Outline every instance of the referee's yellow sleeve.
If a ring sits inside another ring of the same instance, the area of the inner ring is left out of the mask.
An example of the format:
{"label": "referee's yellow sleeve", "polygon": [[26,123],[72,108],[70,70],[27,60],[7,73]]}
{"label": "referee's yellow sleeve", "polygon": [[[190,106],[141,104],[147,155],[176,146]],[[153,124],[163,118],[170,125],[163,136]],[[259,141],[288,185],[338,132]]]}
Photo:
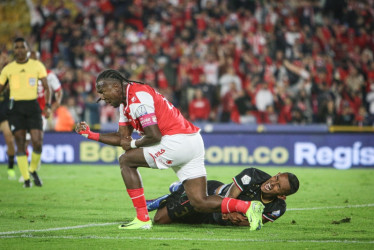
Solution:
{"label": "referee's yellow sleeve", "polygon": [[7,73],[7,67],[4,67],[2,71],[1,70],[0,79],[0,85],[4,85],[6,82],[8,78]]}
{"label": "referee's yellow sleeve", "polygon": [[46,77],[47,77],[47,71],[45,67],[41,62],[37,61],[38,67],[38,79],[40,79]]}

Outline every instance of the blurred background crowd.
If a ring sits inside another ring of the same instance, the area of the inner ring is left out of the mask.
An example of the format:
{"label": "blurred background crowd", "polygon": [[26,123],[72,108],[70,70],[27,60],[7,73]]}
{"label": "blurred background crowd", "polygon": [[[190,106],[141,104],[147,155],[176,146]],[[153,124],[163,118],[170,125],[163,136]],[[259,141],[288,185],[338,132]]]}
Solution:
{"label": "blurred background crowd", "polygon": [[102,103],[96,103],[95,78],[104,69],[111,68],[121,71],[128,79],[142,81],[154,87],[171,101],[190,120],[196,122],[213,122],[251,124],[314,124],[374,126],[374,1],[326,0],[293,1],[273,0],[112,0],[39,1],[18,0],[0,3],[0,14],[8,18],[20,17],[20,5],[25,6],[29,16],[27,28],[17,30],[0,43],[2,64],[12,59],[12,40],[17,36],[24,36],[33,49],[40,51],[42,61],[46,67],[56,73],[61,82],[64,93],[63,104],[76,122],[84,120],[98,130],[104,124],[117,121],[117,111]]}

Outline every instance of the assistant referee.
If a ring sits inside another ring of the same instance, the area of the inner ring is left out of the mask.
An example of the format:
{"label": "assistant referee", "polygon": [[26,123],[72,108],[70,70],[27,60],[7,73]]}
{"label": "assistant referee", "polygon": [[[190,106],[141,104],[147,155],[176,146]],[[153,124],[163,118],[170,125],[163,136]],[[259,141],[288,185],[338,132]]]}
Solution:
{"label": "assistant referee", "polygon": [[[14,52],[15,60],[4,67],[0,75],[0,92],[2,92],[7,81],[9,81],[10,93],[9,110],[9,123],[16,142],[17,148],[16,156],[19,168],[24,180],[24,187],[31,187],[30,174],[33,178],[35,186],[42,186],[42,182],[39,177],[36,171],[41,158],[43,137],[42,122],[42,112],[37,101],[37,94],[38,80],[41,80],[45,91],[46,107],[43,111],[46,118],[50,117],[51,109],[51,101],[50,90],[46,79],[47,75],[46,69],[42,63],[36,60],[27,58],[28,46],[24,38],[16,38],[14,41]],[[30,165],[29,167],[25,149],[26,135],[26,131],[30,131],[31,139],[33,150]]]}

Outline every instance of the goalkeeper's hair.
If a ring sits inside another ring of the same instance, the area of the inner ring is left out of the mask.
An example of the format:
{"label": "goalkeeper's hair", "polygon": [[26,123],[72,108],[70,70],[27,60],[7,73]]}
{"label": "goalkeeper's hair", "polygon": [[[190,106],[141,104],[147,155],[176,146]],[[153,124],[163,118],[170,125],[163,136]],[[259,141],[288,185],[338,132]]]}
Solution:
{"label": "goalkeeper's hair", "polygon": [[141,82],[130,80],[127,78],[120,72],[116,70],[111,69],[107,69],[107,70],[102,71],[98,76],[96,80],[96,84],[100,81],[104,79],[110,79],[119,81],[122,85],[123,82],[131,83],[129,82],[134,82],[142,84],[144,84],[145,83]]}
{"label": "goalkeeper's hair", "polygon": [[289,173],[287,171],[288,178],[290,186],[290,190],[288,194],[286,195],[291,195],[297,192],[299,188],[299,181],[295,174]]}

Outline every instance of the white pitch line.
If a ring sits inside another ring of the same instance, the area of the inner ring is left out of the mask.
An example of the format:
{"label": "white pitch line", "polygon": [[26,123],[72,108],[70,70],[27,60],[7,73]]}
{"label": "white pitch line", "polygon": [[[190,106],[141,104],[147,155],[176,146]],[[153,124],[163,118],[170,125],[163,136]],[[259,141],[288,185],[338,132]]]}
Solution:
{"label": "white pitch line", "polygon": [[109,225],[120,224],[120,222],[114,222],[110,223],[94,224],[79,225],[75,226],[64,227],[52,228],[47,229],[29,230],[12,231],[4,232],[0,232],[0,235],[6,235],[22,233],[39,232],[48,232],[53,231],[66,230],[82,228],[93,227],[105,226]]}
{"label": "white pitch line", "polygon": [[[5,232],[0,232],[0,237],[0,238],[4,238],[1,235],[9,235],[23,233],[44,232],[56,231],[63,230],[67,230],[83,228],[94,227],[106,226],[109,225],[119,224],[122,222],[114,222],[110,223],[92,224],[90,224],[73,226],[44,229],[30,230],[11,231]],[[352,208],[369,207],[373,207],[374,205],[374,204],[362,204],[360,205],[352,205],[342,206],[324,207],[304,208],[295,208],[287,209],[287,211],[297,211],[310,210],[331,209],[337,209]]]}
{"label": "white pitch line", "polygon": [[312,210],[330,209],[337,209],[352,208],[369,207],[374,207],[374,204],[364,204],[360,205],[353,205],[339,206],[323,207],[305,208],[292,208],[286,210],[288,211],[295,211]]}
{"label": "white pitch line", "polygon": [[98,236],[94,235],[80,236],[36,236],[28,234],[29,235],[9,236],[0,236],[0,238],[25,238],[48,239],[89,239],[122,240],[135,240],[168,241],[207,241],[220,242],[218,241],[225,242],[275,242],[298,243],[332,243],[355,244],[374,244],[374,241],[369,241],[347,240],[273,240],[251,239],[237,239],[215,238],[187,238],[183,237],[179,238],[171,237],[170,238],[166,237],[141,237],[143,236],[135,237],[120,237]]}

